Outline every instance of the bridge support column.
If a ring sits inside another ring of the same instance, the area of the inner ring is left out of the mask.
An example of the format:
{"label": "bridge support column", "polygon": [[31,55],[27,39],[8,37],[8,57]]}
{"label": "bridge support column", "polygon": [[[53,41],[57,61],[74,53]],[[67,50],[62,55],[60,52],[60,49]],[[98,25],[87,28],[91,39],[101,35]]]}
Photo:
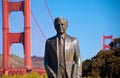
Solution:
{"label": "bridge support column", "polygon": [[7,9],[8,5],[8,4],[7,0],[2,0],[2,9],[3,7],[2,11],[2,15],[3,23],[2,21],[3,27],[3,62],[2,60],[3,64],[2,62],[3,66],[4,69],[6,74],[7,74],[8,66],[9,66],[8,63],[8,54],[9,50],[8,52],[8,47],[9,43],[8,45],[8,39],[9,27],[9,23],[8,19],[9,15],[8,12],[8,7]]}
{"label": "bridge support column", "polygon": [[24,40],[25,54],[25,65],[27,70],[31,69],[31,62],[30,58],[31,60],[30,49],[30,0],[24,0],[24,27],[25,25],[24,32],[25,30],[24,35]]}
{"label": "bridge support column", "polygon": [[[31,50],[29,49],[31,49],[30,45],[31,47],[30,43],[31,45],[30,40],[30,0],[25,0],[18,2],[11,2],[7,0],[2,0],[2,11],[3,27],[3,62],[2,60],[3,64],[2,65],[4,69],[5,73],[6,74],[7,74],[10,66],[9,65],[10,59],[9,61],[10,55],[10,47],[12,43],[22,43],[24,47],[25,61],[25,65],[24,65],[26,69],[26,70],[30,70],[32,69],[31,62]],[[22,11],[24,16],[24,32],[14,33],[9,32],[9,16],[10,12],[12,12],[13,11]]]}

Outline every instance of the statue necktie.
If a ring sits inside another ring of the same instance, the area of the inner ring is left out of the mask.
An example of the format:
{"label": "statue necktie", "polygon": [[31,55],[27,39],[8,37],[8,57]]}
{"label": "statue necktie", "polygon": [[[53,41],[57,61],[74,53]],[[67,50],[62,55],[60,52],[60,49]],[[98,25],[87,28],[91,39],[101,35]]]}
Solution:
{"label": "statue necktie", "polygon": [[64,67],[64,38],[61,36],[59,39],[59,44],[60,44],[59,48],[60,54],[60,65],[63,69]]}
{"label": "statue necktie", "polygon": [[62,35],[60,38],[60,45],[63,45],[63,40],[64,42]]}
{"label": "statue necktie", "polygon": [[64,48],[64,44],[65,40],[64,42],[65,38],[62,36],[60,36],[59,39],[59,62],[60,60],[59,66],[60,64],[59,71],[59,76],[58,74],[59,78],[68,78],[65,71],[65,59]]}

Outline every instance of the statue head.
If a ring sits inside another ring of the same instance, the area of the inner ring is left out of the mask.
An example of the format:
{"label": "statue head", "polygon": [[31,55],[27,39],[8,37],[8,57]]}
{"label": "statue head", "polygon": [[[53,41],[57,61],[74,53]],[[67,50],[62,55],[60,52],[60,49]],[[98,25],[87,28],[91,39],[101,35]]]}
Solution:
{"label": "statue head", "polygon": [[68,27],[68,22],[65,18],[59,17],[57,17],[54,21],[54,26],[57,32],[57,34],[60,34],[58,35],[66,33],[67,25]]}

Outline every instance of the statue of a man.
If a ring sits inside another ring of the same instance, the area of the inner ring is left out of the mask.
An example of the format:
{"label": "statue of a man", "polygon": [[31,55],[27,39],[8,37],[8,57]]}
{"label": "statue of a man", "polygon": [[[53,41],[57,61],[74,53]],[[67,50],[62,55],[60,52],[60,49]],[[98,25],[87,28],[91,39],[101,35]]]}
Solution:
{"label": "statue of a man", "polygon": [[68,35],[67,33],[66,35],[66,30],[68,26],[68,22],[65,18],[57,17],[54,21],[54,26],[57,32],[57,34],[55,36],[48,39],[47,39],[45,47],[45,49],[44,64],[48,77],[51,78],[79,78],[81,76],[82,72],[82,63],[80,55],[79,47],[77,39]]}

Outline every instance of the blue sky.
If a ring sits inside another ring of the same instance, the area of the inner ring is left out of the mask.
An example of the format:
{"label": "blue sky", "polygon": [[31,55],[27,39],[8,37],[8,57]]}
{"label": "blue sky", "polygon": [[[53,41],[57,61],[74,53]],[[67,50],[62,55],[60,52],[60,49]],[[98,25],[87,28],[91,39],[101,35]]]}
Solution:
{"label": "blue sky", "polygon": [[[89,59],[96,55],[102,48],[102,36],[105,35],[113,35],[114,38],[116,38],[120,37],[120,0],[46,0],[53,18],[55,18],[59,16],[63,17],[67,19],[69,24],[67,31],[68,34],[77,38],[78,39],[81,53],[81,56],[83,61],[87,59]],[[31,9],[35,16],[40,26],[46,37],[47,38],[54,36],[56,33],[56,31],[54,29],[53,21],[52,20],[45,5],[44,0],[31,0]],[[45,40],[39,30],[32,16],[31,17],[31,54],[34,55],[40,56],[44,56],[44,52]],[[14,12],[10,13],[10,32],[22,32],[24,29],[23,22],[23,16],[22,12]],[[24,57],[22,44],[13,44],[11,47],[11,54],[16,54],[20,56]],[[2,52],[2,5],[2,0],[0,0],[0,55]],[[13,1],[15,0],[11,0]],[[16,0],[18,1],[20,0]]]}

